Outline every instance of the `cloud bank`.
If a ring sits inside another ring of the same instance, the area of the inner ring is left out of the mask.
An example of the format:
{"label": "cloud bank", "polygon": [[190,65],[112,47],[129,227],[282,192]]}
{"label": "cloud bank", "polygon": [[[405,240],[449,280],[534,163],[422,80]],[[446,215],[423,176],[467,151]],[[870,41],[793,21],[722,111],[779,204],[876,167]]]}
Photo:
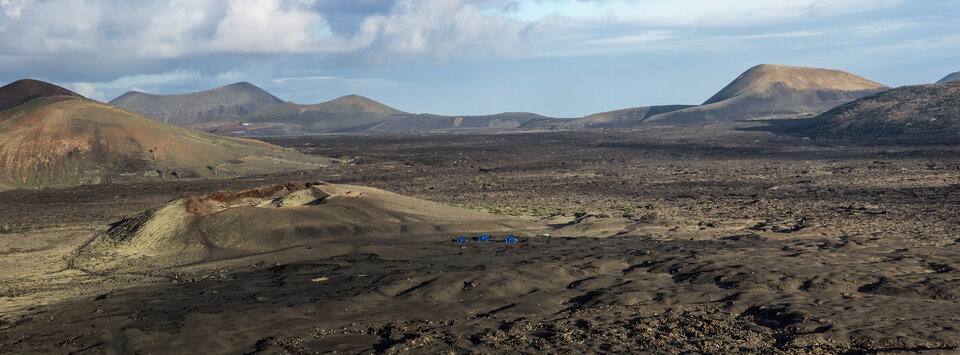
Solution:
{"label": "cloud bank", "polygon": [[[98,98],[110,99],[134,88],[154,93],[178,93],[201,90],[238,81],[249,81],[276,91],[286,99],[309,102],[349,93],[392,95],[400,102],[420,100],[425,105],[446,94],[449,105],[467,105],[474,101],[454,97],[464,91],[464,80],[481,89],[467,97],[479,97],[511,86],[511,92],[541,95],[542,105],[555,106],[558,94],[594,95],[594,100],[634,97],[638,88],[652,82],[653,68],[676,67],[679,75],[729,76],[716,63],[737,63],[723,69],[732,72],[763,61],[828,67],[879,65],[879,58],[897,61],[891,49],[924,47],[926,57],[946,62],[956,45],[949,28],[956,28],[957,0],[940,0],[918,4],[895,0],[349,0],[0,0],[0,82],[27,77],[54,82]],[[515,100],[508,94],[475,105],[488,105]],[[582,85],[588,93],[574,89]]]}
{"label": "cloud bank", "polygon": [[[577,44],[592,48],[605,43],[614,46],[686,26],[740,26],[862,11],[896,5],[900,0],[744,0],[733,1],[691,0],[684,1],[568,0],[515,1],[503,0],[364,0],[350,1],[292,0],[170,0],[143,2],[111,0],[0,0],[0,53],[10,56],[37,54],[78,54],[148,59],[191,58],[215,54],[309,54],[319,56],[350,54],[367,62],[382,62],[385,56],[406,60],[419,58],[440,59],[510,58],[532,56]],[[643,30],[641,34],[624,36],[614,29]]]}

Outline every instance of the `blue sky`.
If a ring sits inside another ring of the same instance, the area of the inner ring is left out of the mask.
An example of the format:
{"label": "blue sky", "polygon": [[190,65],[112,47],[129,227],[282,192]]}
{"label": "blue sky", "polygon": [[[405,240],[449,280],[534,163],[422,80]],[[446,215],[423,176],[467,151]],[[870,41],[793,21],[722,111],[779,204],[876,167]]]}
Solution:
{"label": "blue sky", "polygon": [[901,0],[485,0],[173,0],[146,1],[112,0],[0,0],[0,85],[25,77],[57,83],[92,98],[107,101],[131,89],[164,95],[188,92],[249,80],[285,100],[313,104],[349,94],[361,94],[407,112],[450,114],[482,114],[524,110],[559,117],[577,117],[606,110],[648,105],[701,103],[749,67],[762,63],[823,67],[848,71],[890,86],[930,83],[960,69],[960,0],[905,1]]}

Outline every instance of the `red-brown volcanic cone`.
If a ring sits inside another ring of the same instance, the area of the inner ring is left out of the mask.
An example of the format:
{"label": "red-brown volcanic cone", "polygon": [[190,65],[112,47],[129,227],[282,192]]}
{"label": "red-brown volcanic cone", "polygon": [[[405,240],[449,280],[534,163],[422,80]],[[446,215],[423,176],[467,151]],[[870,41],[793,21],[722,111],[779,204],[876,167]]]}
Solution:
{"label": "red-brown volcanic cone", "polygon": [[62,87],[37,80],[27,79],[22,79],[2,87],[0,87],[0,111],[6,110],[13,107],[34,99],[42,97],[57,96],[73,96],[80,97],[82,96]]}

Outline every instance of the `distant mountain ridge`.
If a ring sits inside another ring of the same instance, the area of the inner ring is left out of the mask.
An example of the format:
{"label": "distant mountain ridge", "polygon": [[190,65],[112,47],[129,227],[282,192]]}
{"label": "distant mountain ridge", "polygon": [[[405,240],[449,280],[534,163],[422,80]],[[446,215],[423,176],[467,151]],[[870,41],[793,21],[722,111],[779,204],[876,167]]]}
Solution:
{"label": "distant mountain ridge", "polygon": [[217,134],[233,136],[274,136],[356,132],[408,132],[459,129],[515,129],[530,120],[545,117],[537,114],[516,112],[477,116],[450,116],[408,113],[359,95],[349,95],[313,105],[305,105],[288,102],[270,107],[253,113],[232,119],[204,124],[194,124],[189,127]]}
{"label": "distant mountain ridge", "polygon": [[158,119],[162,121],[180,126],[198,123],[217,121],[237,117],[259,111],[265,108],[284,103],[280,99],[252,84],[245,82],[241,82],[204,91],[174,95],[156,95],[134,91],[128,92],[109,102],[111,105]]}
{"label": "distant mountain ridge", "polygon": [[233,125],[231,130],[225,130],[222,126],[214,132],[221,134],[253,136],[274,135],[292,135],[339,132],[361,131],[391,119],[405,117],[411,114],[393,108],[365,97],[357,95],[347,95],[336,99],[316,104],[306,105],[287,102],[245,115],[232,120],[241,125]]}
{"label": "distant mountain ridge", "polygon": [[254,136],[301,135],[354,132],[404,132],[469,129],[514,130],[617,128],[631,127],[641,124],[676,124],[746,120],[796,118],[809,118],[844,103],[889,89],[889,87],[843,71],[817,68],[761,64],[747,70],[700,105],[664,105],[629,108],[599,113],[576,119],[559,119],[526,112],[509,112],[491,115],[469,116],[450,116],[408,113],[359,95],[348,95],[321,103],[308,105],[285,102],[248,83],[238,83],[219,88],[184,95],[154,95],[132,92],[112,100],[111,104],[158,118],[184,127],[229,136]]}
{"label": "distant mountain ridge", "polygon": [[646,119],[643,123],[654,123],[667,124],[762,119],[811,117],[844,103],[889,89],[889,87],[843,71],[817,68],[761,64],[749,69],[701,105],[655,115]]}
{"label": "distant mountain ridge", "polygon": [[619,128],[632,127],[640,124],[649,117],[686,108],[693,107],[693,105],[662,105],[658,106],[649,106],[617,110],[594,114],[581,118],[575,119],[560,123],[554,126],[553,129],[588,129],[611,128]]}
{"label": "distant mountain ridge", "polygon": [[938,83],[942,83],[952,81],[960,80],[960,71],[949,74],[937,82]]}

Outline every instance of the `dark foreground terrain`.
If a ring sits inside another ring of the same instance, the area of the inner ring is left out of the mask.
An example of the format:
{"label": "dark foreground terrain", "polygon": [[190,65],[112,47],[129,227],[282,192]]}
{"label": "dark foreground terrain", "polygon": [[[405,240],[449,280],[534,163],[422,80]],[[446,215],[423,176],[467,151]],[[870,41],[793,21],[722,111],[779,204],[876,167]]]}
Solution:
{"label": "dark foreground terrain", "polygon": [[[634,131],[515,133],[506,134],[352,135],[271,139],[273,143],[340,159],[343,164],[311,172],[255,176],[232,180],[109,185],[0,193],[0,352],[156,353],[171,352],[215,353],[414,352],[533,352],[874,353],[946,353],[960,349],[960,211],[960,148],[953,146],[846,146],[779,137],[738,124],[649,128]],[[135,266],[105,271],[88,270],[74,262],[88,243],[114,223],[179,197],[279,183],[311,180],[369,186],[405,195],[538,222],[544,230],[491,233],[492,241],[516,234],[519,243],[450,241],[474,235],[422,231],[375,237],[333,234],[266,253],[167,267]]]}

